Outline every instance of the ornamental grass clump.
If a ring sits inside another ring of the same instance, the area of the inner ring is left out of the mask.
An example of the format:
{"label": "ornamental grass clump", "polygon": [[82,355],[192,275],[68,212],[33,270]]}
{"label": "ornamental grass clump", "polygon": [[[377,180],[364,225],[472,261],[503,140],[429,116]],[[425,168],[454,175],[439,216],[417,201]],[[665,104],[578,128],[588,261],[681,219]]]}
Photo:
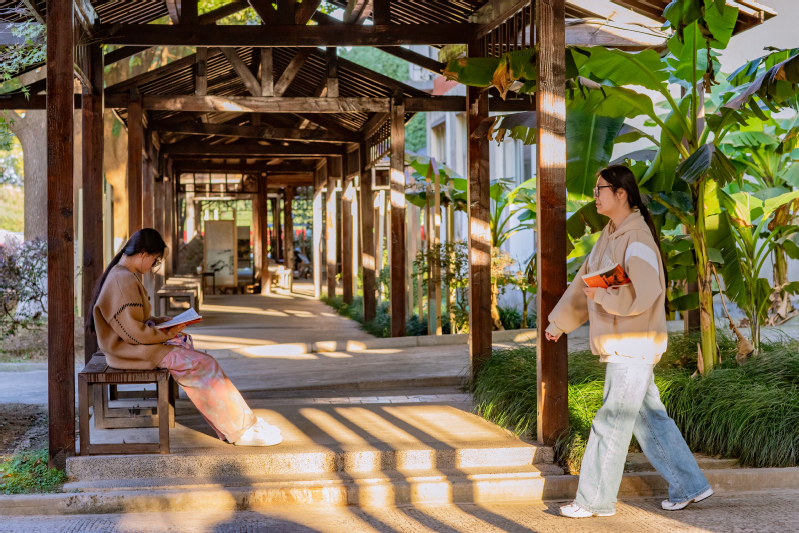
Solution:
{"label": "ornamental grass clump", "polygon": [[[705,377],[696,374],[698,336],[671,335],[669,349],[655,370],[655,377],[663,402],[693,451],[713,456],[738,459],[741,465],[751,467],[784,467],[799,466],[799,341],[784,336],[763,341],[761,354],[740,366],[735,360],[736,347],[731,335],[718,335],[721,363]],[[496,350],[476,380],[470,383],[477,413],[485,418],[528,438],[536,437],[536,357],[534,344],[521,344],[511,348]],[[594,416],[602,403],[604,380],[604,365],[588,351],[576,351],[569,354],[569,398],[570,428],[560,438],[555,448],[559,462],[573,473],[578,473]],[[630,449],[640,452],[634,439]]]}

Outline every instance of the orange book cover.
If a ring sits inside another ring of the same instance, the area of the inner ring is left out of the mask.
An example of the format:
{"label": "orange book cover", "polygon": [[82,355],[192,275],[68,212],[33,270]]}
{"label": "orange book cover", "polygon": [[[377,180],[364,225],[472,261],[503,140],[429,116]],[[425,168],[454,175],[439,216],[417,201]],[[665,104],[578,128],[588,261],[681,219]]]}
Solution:
{"label": "orange book cover", "polygon": [[619,264],[614,264],[609,268],[583,275],[582,278],[588,287],[607,288],[614,286],[621,286],[632,282]]}

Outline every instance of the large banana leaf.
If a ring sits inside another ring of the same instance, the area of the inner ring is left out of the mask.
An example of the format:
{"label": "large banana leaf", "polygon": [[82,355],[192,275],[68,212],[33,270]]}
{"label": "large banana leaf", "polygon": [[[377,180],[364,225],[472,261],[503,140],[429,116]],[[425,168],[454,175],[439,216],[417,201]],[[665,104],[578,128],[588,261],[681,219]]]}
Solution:
{"label": "large banana leaf", "polygon": [[669,73],[666,69],[667,63],[662,60],[656,51],[650,50],[634,53],[625,52],[617,49],[610,49],[600,46],[595,46],[584,49],[591,55],[581,69],[580,74],[586,78],[589,73],[599,79],[608,80],[619,86],[638,85],[651,90],[660,91],[663,85],[669,78]]}
{"label": "large banana leaf", "polygon": [[797,95],[797,83],[799,83],[799,53],[775,65],[748,84],[740,94],[726,102],[722,107],[739,110],[748,103],[753,112],[758,104],[750,101],[754,96],[758,96],[764,101],[768,100],[781,103]]}
{"label": "large banana leaf", "polygon": [[747,304],[747,297],[743,274],[735,240],[732,234],[732,230],[727,213],[724,212],[706,217],[706,223],[707,246],[720,251],[724,262],[719,266],[719,271],[724,280],[725,295],[743,309]]}
{"label": "large banana leaf", "polygon": [[566,176],[566,187],[572,199],[579,201],[591,201],[593,197],[593,191],[596,181],[596,174],[607,165],[611,157],[615,139],[621,129],[624,119],[599,116],[579,109],[567,108],[566,140],[567,155]]}
{"label": "large banana leaf", "polygon": [[567,221],[567,231],[570,237],[574,240],[582,238],[586,233],[586,226],[588,229],[588,233],[595,233],[602,230],[607,223],[609,219],[597,212],[595,201],[592,201],[579,209],[570,216]]}
{"label": "large banana leaf", "polygon": [[711,47],[718,49],[725,49],[730,39],[738,16],[738,9],[731,6],[726,6],[725,0],[674,0],[664,8],[663,16],[667,19],[670,26],[676,30],[676,37],[681,41],[688,38],[690,31],[686,31],[691,24],[696,23],[702,33],[704,39],[710,40]]}
{"label": "large banana leaf", "polygon": [[577,81],[577,86],[569,90],[571,97],[570,107],[605,116],[616,118],[620,117],[633,118],[640,115],[655,116],[654,107],[650,96],[626,88],[603,85],[588,79],[580,77]]}
{"label": "large banana leaf", "polygon": [[727,157],[717,146],[712,143],[707,143],[699,148],[687,159],[676,168],[676,175],[686,182],[692,184],[701,179],[705,173],[718,183],[724,185],[734,180],[736,173],[734,167]]}
{"label": "large banana leaf", "polygon": [[469,86],[488,87],[493,84],[494,74],[500,63],[500,58],[460,58],[449,62],[442,74],[447,79],[461,83]]}

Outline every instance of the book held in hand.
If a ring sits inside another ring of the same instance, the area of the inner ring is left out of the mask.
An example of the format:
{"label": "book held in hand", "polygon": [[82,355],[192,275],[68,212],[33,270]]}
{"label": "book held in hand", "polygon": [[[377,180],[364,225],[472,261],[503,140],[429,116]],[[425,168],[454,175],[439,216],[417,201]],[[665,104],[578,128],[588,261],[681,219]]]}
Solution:
{"label": "book held in hand", "polygon": [[155,328],[160,330],[167,329],[180,325],[190,325],[201,321],[202,317],[196,313],[196,311],[192,308],[191,308],[168,321],[155,326]]}
{"label": "book held in hand", "polygon": [[582,276],[583,281],[590,287],[601,288],[606,288],[625,285],[632,282],[631,281],[620,265],[616,263],[609,267]]}

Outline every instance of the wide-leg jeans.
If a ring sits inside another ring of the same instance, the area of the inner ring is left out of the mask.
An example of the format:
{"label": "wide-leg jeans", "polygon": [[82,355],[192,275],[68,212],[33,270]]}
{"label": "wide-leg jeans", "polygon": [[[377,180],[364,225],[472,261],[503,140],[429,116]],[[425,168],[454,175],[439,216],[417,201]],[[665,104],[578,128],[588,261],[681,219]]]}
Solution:
{"label": "wide-leg jeans", "polygon": [[675,503],[687,501],[705,492],[710,486],[673,420],[667,414],[654,380],[654,365],[639,364],[607,363],[602,404],[594,419],[581,466],[578,490],[575,501],[578,506],[594,513],[614,513],[616,499],[622,479],[627,454],[632,435],[636,438],[648,460],[669,483],[669,500]]}

